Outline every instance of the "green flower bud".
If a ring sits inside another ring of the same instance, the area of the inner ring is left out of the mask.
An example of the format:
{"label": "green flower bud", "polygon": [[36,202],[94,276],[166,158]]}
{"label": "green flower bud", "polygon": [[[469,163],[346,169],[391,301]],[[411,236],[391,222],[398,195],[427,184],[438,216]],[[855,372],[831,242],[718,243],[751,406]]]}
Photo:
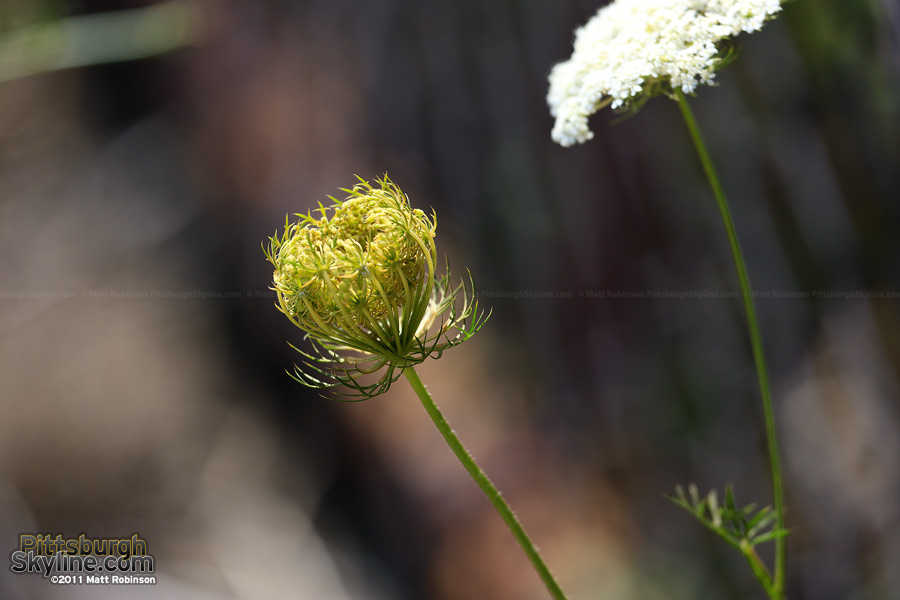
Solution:
{"label": "green flower bud", "polygon": [[[272,237],[265,255],[275,268],[272,288],[277,294],[277,306],[315,345],[312,353],[300,351],[307,359],[307,369],[295,368],[295,379],[313,387],[347,386],[363,399],[385,391],[405,369],[466,340],[482,326],[487,317],[478,313],[477,302],[469,303],[463,284],[452,288],[447,275],[436,279],[436,218],[410,206],[407,196],[386,176],[374,187],[362,179],[351,189],[345,189],[347,198],[298,216],[296,223],[286,219],[284,234]],[[362,376],[383,370],[374,384]]]}

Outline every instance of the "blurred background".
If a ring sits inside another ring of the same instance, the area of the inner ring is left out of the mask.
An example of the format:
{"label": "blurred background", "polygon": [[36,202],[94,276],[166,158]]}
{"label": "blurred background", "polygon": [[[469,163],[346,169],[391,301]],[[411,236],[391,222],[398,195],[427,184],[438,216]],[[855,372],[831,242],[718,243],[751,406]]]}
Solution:
{"label": "blurred background", "polygon": [[[229,0],[0,0],[0,541],[10,553],[24,532],[126,536],[139,531],[157,559],[157,586],[63,588],[0,568],[0,598],[537,600],[548,596],[503,524],[451,454],[404,381],[376,399],[353,405],[324,399],[287,378],[301,335],[274,308],[261,243],[283,223],[285,213],[304,212],[355,180],[389,174],[419,207],[437,211],[440,248],[458,275],[470,269],[492,318],[481,334],[419,370],[448,419],[510,502],[572,599],[748,599],[764,597],[740,556],[662,497],[679,483],[696,482],[703,491],[734,483],[738,502],[768,504],[771,497],[758,392],[733,269],[717,212],[675,103],[661,97],[627,120],[606,110],[592,118],[595,140],[570,150],[553,145],[545,98],[550,67],[570,55],[573,32],[603,1]],[[894,0],[797,0],[760,32],[739,38],[740,57],[691,100],[730,199],[758,300],[784,461],[789,527],[790,599],[900,599],[900,8]]]}

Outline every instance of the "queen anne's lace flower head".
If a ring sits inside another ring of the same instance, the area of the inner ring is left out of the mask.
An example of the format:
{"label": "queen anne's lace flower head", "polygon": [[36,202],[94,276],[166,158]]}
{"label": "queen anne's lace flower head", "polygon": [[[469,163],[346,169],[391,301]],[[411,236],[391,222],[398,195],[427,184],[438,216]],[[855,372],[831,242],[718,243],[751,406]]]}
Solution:
{"label": "queen anne's lace flower head", "polygon": [[[286,220],[284,234],[271,238],[265,254],[275,269],[272,288],[277,294],[277,308],[305,333],[314,346],[313,353],[303,352],[307,369],[296,369],[295,378],[312,387],[349,386],[352,395],[366,398],[385,391],[406,367],[414,365],[468,339],[480,328],[486,317],[478,313],[477,302],[470,303],[462,286],[451,287],[448,275],[436,277],[436,221],[421,210],[412,208],[406,195],[387,176],[374,186],[361,179],[352,189],[346,189],[347,198],[298,217],[297,223]],[[373,383],[364,377],[379,371],[383,374]]]}
{"label": "queen anne's lace flower head", "polygon": [[418,286],[434,269],[436,254],[434,243],[435,222],[419,209],[411,209],[404,195],[392,184],[385,182],[381,189],[357,186],[345,201],[318,210],[321,216],[301,215],[301,222],[286,225],[285,238],[275,258],[274,289],[279,293],[280,307],[307,332],[318,337],[325,337],[336,327],[348,331],[385,317],[391,306],[405,303],[405,292]]}
{"label": "queen anne's lace flower head", "polygon": [[608,103],[615,109],[644,94],[680,89],[691,94],[698,83],[711,84],[720,54],[720,42],[739,33],[759,30],[767,19],[780,10],[780,0],[616,0],[603,8],[585,25],[576,31],[573,55],[569,60],[555,66],[550,75],[550,87],[547,99],[551,113],[557,119],[551,135],[554,140],[564,146],[585,142],[594,136],[588,127],[588,117]]}

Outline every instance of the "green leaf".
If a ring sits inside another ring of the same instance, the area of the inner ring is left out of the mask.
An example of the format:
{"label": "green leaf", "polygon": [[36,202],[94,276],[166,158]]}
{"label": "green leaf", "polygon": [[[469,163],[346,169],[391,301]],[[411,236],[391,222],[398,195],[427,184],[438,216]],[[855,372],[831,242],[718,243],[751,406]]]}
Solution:
{"label": "green leaf", "polygon": [[746,534],[748,538],[752,538],[773,523],[777,517],[777,513],[769,507],[767,507],[762,510],[750,521],[748,530]]}
{"label": "green leaf", "polygon": [[789,533],[789,529],[782,529],[778,530],[774,530],[756,537],[752,541],[753,546],[763,543],[787,536]]}

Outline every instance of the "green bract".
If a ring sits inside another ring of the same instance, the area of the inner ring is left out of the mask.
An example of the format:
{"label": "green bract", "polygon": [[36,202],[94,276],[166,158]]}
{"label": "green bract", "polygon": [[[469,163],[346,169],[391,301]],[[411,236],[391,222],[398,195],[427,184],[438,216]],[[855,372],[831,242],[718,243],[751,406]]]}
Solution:
{"label": "green bract", "polygon": [[[277,294],[277,306],[313,343],[313,352],[298,351],[305,356],[307,369],[295,368],[295,378],[307,385],[320,388],[342,384],[353,390],[347,395],[364,399],[384,392],[403,370],[468,339],[482,326],[487,317],[477,311],[477,301],[470,302],[463,285],[451,286],[448,275],[436,277],[436,218],[410,206],[408,198],[387,176],[374,187],[362,179],[351,189],[345,189],[347,198],[304,214],[298,214],[296,223],[286,219],[284,234],[270,238],[266,256],[275,268],[273,289]],[[382,372],[370,379],[362,376]]]}

